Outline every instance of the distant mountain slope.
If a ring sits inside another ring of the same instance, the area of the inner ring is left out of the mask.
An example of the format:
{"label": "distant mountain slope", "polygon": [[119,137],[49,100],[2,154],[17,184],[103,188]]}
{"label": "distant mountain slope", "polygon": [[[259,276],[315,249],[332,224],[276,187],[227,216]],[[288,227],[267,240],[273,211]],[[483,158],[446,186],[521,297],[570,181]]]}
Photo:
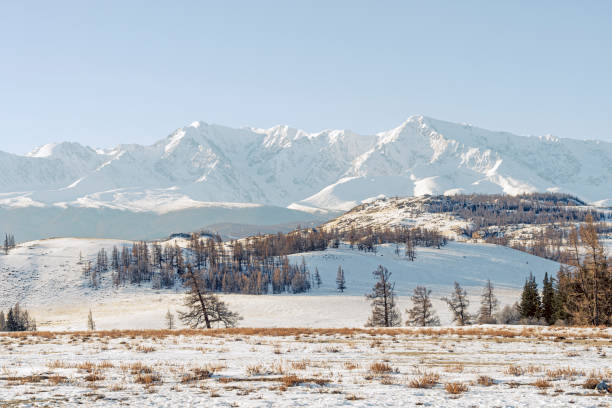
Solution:
{"label": "distant mountain slope", "polygon": [[[6,209],[46,207],[87,207],[162,214],[221,202],[263,204],[305,211],[346,210],[378,196],[404,196],[466,192],[514,194],[535,191],[559,191],[573,194],[591,203],[602,205],[612,205],[612,143],[541,137],[523,137],[414,115],[397,128],[373,135],[360,135],[342,129],[309,134],[283,125],[267,129],[245,128],[237,129],[197,122],[177,130],[166,138],[150,146],[120,145],[113,149],[97,150],[74,143],[48,144],[23,157],[0,152],[0,206]],[[214,222],[234,222],[231,218]]]}

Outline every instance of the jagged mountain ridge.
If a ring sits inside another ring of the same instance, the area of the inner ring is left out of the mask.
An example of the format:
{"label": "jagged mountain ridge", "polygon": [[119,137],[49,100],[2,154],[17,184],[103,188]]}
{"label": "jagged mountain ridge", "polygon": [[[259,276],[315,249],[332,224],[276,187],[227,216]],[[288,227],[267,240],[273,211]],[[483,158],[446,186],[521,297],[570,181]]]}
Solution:
{"label": "jagged mountain ridge", "polygon": [[97,150],[74,143],[62,143],[43,146],[24,156],[0,153],[0,205],[7,207],[25,206],[100,207],[137,211],[163,212],[194,207],[207,202],[257,203],[305,210],[322,209],[346,210],[377,196],[405,196],[429,194],[470,193],[515,193],[539,191],[559,191],[573,194],[591,203],[609,206],[612,202],[612,143],[543,137],[526,137],[418,116],[413,116],[397,128],[373,135],[360,135],[344,129],[310,133],[280,125],[269,129],[247,128],[237,129],[197,122],[179,129],[153,145],[120,145],[113,149]]}

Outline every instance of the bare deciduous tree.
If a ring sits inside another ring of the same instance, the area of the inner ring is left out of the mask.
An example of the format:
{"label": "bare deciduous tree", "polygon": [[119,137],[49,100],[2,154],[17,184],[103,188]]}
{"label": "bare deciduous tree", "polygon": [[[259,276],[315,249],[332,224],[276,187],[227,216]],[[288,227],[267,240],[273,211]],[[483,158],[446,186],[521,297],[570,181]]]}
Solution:
{"label": "bare deciduous tree", "polygon": [[489,279],[488,279],[483,291],[481,298],[481,305],[479,314],[478,319],[478,323],[485,324],[490,323],[488,324],[497,323],[494,314],[498,307],[498,300],[494,293],[494,289],[493,285]]}
{"label": "bare deciduous tree", "polygon": [[393,327],[401,325],[401,316],[399,311],[396,306],[395,302],[394,283],[390,282],[391,271],[381,265],[372,273],[377,280],[371,292],[365,296],[371,301],[372,313],[365,326],[374,327],[380,326],[385,327]]}
{"label": "bare deciduous tree", "polygon": [[185,312],[178,311],[180,319],[192,328],[198,328],[203,326],[210,329],[213,323],[222,324],[226,327],[234,327],[238,320],[242,319],[238,314],[229,310],[224,302],[219,299],[216,295],[210,292],[206,291],[203,279],[199,270],[194,270],[191,265],[187,265],[187,275],[185,284],[189,289],[186,295],[184,306],[189,309]]}
{"label": "bare deciduous tree", "polygon": [[468,300],[466,291],[462,288],[458,282],[454,282],[454,292],[452,293],[450,298],[444,297],[441,299],[446,302],[450,310],[453,314],[453,322],[457,322],[456,323],[461,326],[471,324],[472,316],[468,313],[467,309],[469,305],[469,300]]}
{"label": "bare deciduous tree", "polygon": [[417,286],[414,290],[411,300],[413,304],[412,308],[406,311],[408,314],[408,318],[405,325],[418,326],[436,326],[440,325],[440,321],[433,308],[430,297],[431,292],[432,291],[423,286]]}

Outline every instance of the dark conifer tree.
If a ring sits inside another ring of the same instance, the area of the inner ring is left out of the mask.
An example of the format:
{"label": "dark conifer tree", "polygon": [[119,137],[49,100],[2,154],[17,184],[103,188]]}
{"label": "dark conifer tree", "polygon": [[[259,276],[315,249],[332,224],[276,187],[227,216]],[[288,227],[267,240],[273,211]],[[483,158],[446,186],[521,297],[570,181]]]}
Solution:
{"label": "dark conifer tree", "polygon": [[555,298],[554,279],[552,276],[549,278],[547,273],[545,273],[542,289],[542,300],[541,315],[546,321],[549,325],[555,323]]}
{"label": "dark conifer tree", "polygon": [[526,279],[519,306],[521,317],[530,319],[539,318],[541,315],[541,303],[536,281],[532,273],[530,273],[529,277]]}
{"label": "dark conifer tree", "polygon": [[315,273],[314,275],[315,283],[318,289],[321,286],[322,282],[321,277],[319,271],[317,267],[315,267]]}

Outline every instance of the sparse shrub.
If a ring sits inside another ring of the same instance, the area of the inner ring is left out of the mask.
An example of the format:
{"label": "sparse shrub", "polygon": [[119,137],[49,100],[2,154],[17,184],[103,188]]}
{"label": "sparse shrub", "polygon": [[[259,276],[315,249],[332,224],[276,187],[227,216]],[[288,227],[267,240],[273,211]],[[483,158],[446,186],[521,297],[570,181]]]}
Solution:
{"label": "sparse shrub", "polygon": [[431,388],[437,384],[439,380],[439,374],[435,373],[426,373],[421,376],[413,379],[409,381],[408,386],[412,388]]}
{"label": "sparse shrub", "polygon": [[480,385],[485,386],[491,386],[495,384],[494,380],[490,377],[488,376],[481,376],[477,379],[477,383]]}
{"label": "sparse shrub", "polygon": [[599,380],[593,377],[589,377],[582,386],[585,389],[595,389],[596,387],[600,382]]}
{"label": "sparse shrub", "polygon": [[268,372],[261,364],[258,364],[254,365],[250,365],[246,367],[246,371],[247,375],[251,376],[262,375],[267,374]]}
{"label": "sparse shrub", "polygon": [[282,384],[286,387],[290,387],[295,386],[302,382],[300,378],[298,376],[291,374],[293,375],[287,375],[281,378],[280,380]]}
{"label": "sparse shrub", "polygon": [[520,376],[524,374],[526,372],[525,371],[522,367],[514,365],[510,365],[506,370],[506,373],[512,375],[516,376]]}
{"label": "sparse shrub", "polygon": [[551,383],[548,381],[544,379],[539,379],[532,383],[532,385],[542,390],[546,389],[550,387],[551,387]]}
{"label": "sparse shrub", "polygon": [[393,372],[393,371],[392,367],[388,364],[384,362],[375,362],[370,365],[370,371],[375,374],[382,374],[389,373]]}
{"label": "sparse shrub", "polygon": [[152,385],[150,384],[161,382],[161,377],[160,375],[155,373],[150,373],[152,374],[137,374],[134,380],[137,384],[138,383],[146,385]]}
{"label": "sparse shrub", "polygon": [[468,391],[468,387],[466,384],[455,382],[451,383],[447,383],[445,386],[445,390],[450,394],[460,394],[465,392]]}

